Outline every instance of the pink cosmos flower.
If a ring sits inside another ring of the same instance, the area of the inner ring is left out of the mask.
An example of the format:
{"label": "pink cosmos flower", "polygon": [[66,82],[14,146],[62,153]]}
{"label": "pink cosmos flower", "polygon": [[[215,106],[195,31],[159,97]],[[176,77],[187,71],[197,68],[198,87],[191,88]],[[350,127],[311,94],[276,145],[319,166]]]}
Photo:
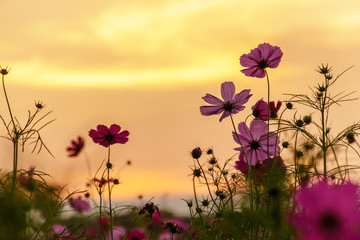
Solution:
{"label": "pink cosmos flower", "polygon": [[140,228],[136,228],[132,231],[129,231],[127,236],[127,240],[145,240],[146,238],[146,236],[144,230]]}
{"label": "pink cosmos flower", "polygon": [[259,44],[257,48],[253,49],[249,54],[245,54],[240,57],[240,64],[244,67],[247,69],[240,70],[247,76],[262,78],[265,76],[265,69],[269,67],[270,68],[276,68],[279,64],[283,55],[282,51],[279,47],[270,45],[269,43],[262,43],[264,44]]}
{"label": "pink cosmos flower", "polygon": [[67,149],[66,149],[69,153],[68,157],[74,157],[78,156],[81,151],[83,148],[85,143],[83,138],[80,136],[79,135],[76,142],[76,140],[72,140],[71,142],[71,146],[67,147]]}
{"label": "pink cosmos flower", "polygon": [[275,108],[275,103],[274,101],[270,101],[269,105],[270,113],[270,118],[272,119],[276,119],[278,117],[277,114],[282,104],[283,103],[281,101],[278,101]]}
{"label": "pink cosmos flower", "polygon": [[97,130],[93,129],[89,130],[89,135],[95,143],[99,143],[101,145],[105,147],[107,147],[110,145],[118,143],[125,144],[128,140],[129,133],[127,130],[120,132],[121,128],[120,126],[116,124],[112,124],[109,128],[103,125],[99,125],[97,126]]}
{"label": "pink cosmos flower", "polygon": [[[255,175],[255,182],[258,184],[263,184],[265,181],[266,176],[270,173],[270,171],[274,170],[278,173],[285,174],[286,170],[286,167],[283,161],[280,157],[273,157],[260,162],[259,162],[254,166],[252,166],[252,170]],[[243,161],[236,161],[235,164],[235,168],[241,171],[244,175],[248,175],[249,169],[247,163]],[[277,169],[272,169],[275,168]]]}
{"label": "pink cosmos flower", "polygon": [[233,133],[233,137],[236,143],[240,144],[241,141],[243,148],[240,145],[240,147],[233,149],[240,151],[239,160],[247,163],[247,159],[253,167],[260,161],[263,161],[270,157],[274,156],[275,152],[280,152],[279,141],[275,132],[269,132],[269,154],[267,151],[267,123],[263,121],[259,120],[254,120],[250,123],[250,127],[249,129],[243,121],[238,126],[238,137],[234,131]]}
{"label": "pink cosmos flower", "polygon": [[235,86],[233,82],[224,82],[221,86],[221,93],[223,100],[221,100],[213,95],[207,94],[203,97],[204,101],[214,106],[201,106],[200,109],[201,114],[207,116],[214,115],[222,113],[222,114],[219,120],[220,122],[226,117],[230,116],[230,114],[235,114],[242,110],[246,107],[242,105],[249,101],[249,99],[252,95],[249,89],[244,90],[239,93],[235,94]]}
{"label": "pink cosmos flower", "polygon": [[342,239],[353,240],[360,239],[360,232],[357,231],[360,223],[359,200],[357,193],[358,187],[350,183],[342,185],[330,185],[324,180],[308,188],[303,188],[298,191],[296,196],[298,207],[297,212],[291,215],[289,219],[291,223],[297,230],[301,240],[335,240]]}
{"label": "pink cosmos flower", "polygon": [[70,199],[70,204],[72,208],[80,213],[91,210],[89,202],[85,200],[82,200],[82,197],[80,196],[75,199]]}
{"label": "pink cosmos flower", "polygon": [[250,108],[254,111],[252,112],[253,116],[257,119],[260,119],[264,121],[268,120],[268,105],[263,99],[259,99],[261,100],[257,101],[255,105]]}

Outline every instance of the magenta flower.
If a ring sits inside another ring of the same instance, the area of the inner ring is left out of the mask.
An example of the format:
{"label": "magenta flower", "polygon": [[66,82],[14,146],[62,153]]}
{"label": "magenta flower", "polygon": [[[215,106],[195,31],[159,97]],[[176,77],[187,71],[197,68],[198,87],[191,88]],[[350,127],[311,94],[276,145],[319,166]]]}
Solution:
{"label": "magenta flower", "polygon": [[342,185],[330,185],[324,180],[311,187],[300,189],[297,193],[297,197],[298,211],[290,216],[289,220],[299,233],[299,239],[306,240],[333,240],[342,239],[353,240],[360,239],[360,234],[357,230],[360,223],[359,200],[357,193],[358,187],[350,183]]}
{"label": "magenta flower", "polygon": [[106,147],[113,144],[119,143],[123,144],[127,142],[128,140],[129,132],[125,130],[125,131],[120,132],[121,128],[120,126],[116,124],[112,124],[109,128],[103,125],[99,125],[97,126],[97,130],[93,129],[89,130],[89,135],[93,140],[96,143],[98,143],[103,146]]}
{"label": "magenta flower", "polygon": [[276,68],[279,64],[283,55],[283,54],[280,48],[276,46],[273,46],[267,43],[262,43],[264,44],[259,44],[257,48],[253,49],[249,54],[245,54],[240,57],[240,64],[244,67],[247,69],[240,70],[247,76],[261,78],[265,77],[265,69],[269,67],[270,68]]}
{"label": "magenta flower", "polygon": [[242,110],[246,107],[242,105],[249,101],[249,99],[252,95],[249,89],[244,90],[239,93],[235,94],[235,86],[233,82],[224,82],[221,86],[221,93],[223,100],[221,100],[213,95],[207,94],[203,97],[204,101],[214,106],[201,106],[200,109],[201,114],[207,116],[214,115],[222,113],[222,114],[219,120],[220,122],[226,117],[230,116],[230,114],[235,114]]}
{"label": "magenta flower", "polygon": [[241,143],[243,147],[239,147],[234,149],[240,151],[239,160],[247,163],[247,159],[253,167],[255,165],[259,162],[263,161],[270,157],[274,156],[276,150],[277,154],[280,150],[279,143],[280,142],[275,132],[269,132],[269,154],[267,151],[267,123],[263,121],[259,120],[254,120],[250,123],[250,127],[249,129],[243,121],[238,126],[239,135],[233,132],[233,137],[236,143],[240,144]]}
{"label": "magenta flower", "polygon": [[[283,161],[280,157],[272,157],[270,158],[265,160],[261,162],[257,162],[256,166],[252,166],[252,172],[254,173],[255,177],[255,182],[258,184],[264,184],[270,172],[274,171],[275,172],[282,175],[286,173],[286,167]],[[248,175],[249,171],[249,169],[247,163],[243,161],[240,160],[235,162],[235,168],[239,170],[246,176]]]}
{"label": "magenta flower", "polygon": [[144,230],[140,228],[136,228],[132,231],[129,231],[127,236],[127,240],[145,240],[146,238],[146,236]]}
{"label": "magenta flower", "polygon": [[70,204],[72,208],[80,213],[91,210],[89,202],[85,200],[82,200],[82,199],[80,196],[75,199],[70,199]]}
{"label": "magenta flower", "polygon": [[250,108],[254,111],[252,113],[255,118],[256,119],[260,119],[264,121],[268,120],[268,105],[263,99],[259,99],[261,100],[257,101],[255,105]]}
{"label": "magenta flower", "polygon": [[277,114],[282,104],[281,101],[278,101],[276,105],[276,107],[274,101],[270,101],[269,105],[270,113],[270,117],[271,119],[275,119],[279,116]]}
{"label": "magenta flower", "polygon": [[68,157],[74,157],[78,156],[81,151],[83,148],[85,143],[83,138],[80,136],[79,135],[76,142],[76,140],[72,140],[71,142],[71,146],[67,147],[67,149],[66,149],[69,153]]}

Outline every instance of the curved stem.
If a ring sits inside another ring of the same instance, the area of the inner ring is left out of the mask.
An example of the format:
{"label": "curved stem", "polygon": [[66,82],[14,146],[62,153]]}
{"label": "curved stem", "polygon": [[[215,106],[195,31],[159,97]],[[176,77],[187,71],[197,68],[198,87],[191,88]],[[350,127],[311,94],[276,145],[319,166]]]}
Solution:
{"label": "curved stem", "polygon": [[16,134],[17,130],[16,132],[16,127],[14,119],[12,114],[10,105],[7,95],[5,87],[4,78],[4,74],[2,77],[2,84],[4,93],[8,108],[12,123],[14,128],[14,131]]}

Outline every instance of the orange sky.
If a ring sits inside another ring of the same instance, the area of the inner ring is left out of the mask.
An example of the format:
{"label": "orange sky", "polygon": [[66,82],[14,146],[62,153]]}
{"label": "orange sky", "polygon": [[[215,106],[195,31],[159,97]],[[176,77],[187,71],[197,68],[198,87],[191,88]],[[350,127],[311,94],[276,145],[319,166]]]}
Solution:
{"label": "orange sky", "polygon": [[[264,79],[249,78],[240,73],[239,56],[264,42],[279,46],[285,54],[278,68],[269,71],[271,86],[271,100],[286,100],[282,93],[301,93],[321,80],[314,70],[320,63],[329,63],[337,74],[352,65],[356,66],[342,78],[336,90],[360,90],[359,76],[360,32],[360,2],[356,0],[337,1],[333,0],[310,1],[268,0],[240,1],[201,0],[195,1],[182,0],[84,1],[40,1],[1,0],[1,12],[0,65],[12,67],[6,81],[9,97],[13,105],[15,116],[26,115],[27,109],[32,109],[35,100],[45,101],[47,110],[55,110],[52,114],[56,121],[43,130],[43,136],[56,158],[54,159],[44,153],[37,155],[24,154],[20,160],[20,165],[25,168],[35,164],[39,170],[48,171],[59,183],[68,184],[70,191],[83,187],[87,174],[84,155],[74,159],[67,158],[65,150],[71,140],[79,135],[86,137],[86,151],[94,170],[106,156],[106,149],[93,143],[86,133],[98,124],[110,125],[115,122],[130,132],[129,143],[112,147],[114,165],[121,165],[128,159],[133,160],[133,166],[123,171],[120,178],[122,183],[115,194],[119,197],[133,197],[141,193],[148,197],[164,194],[185,194],[191,192],[189,151],[196,146],[204,148],[213,146],[218,157],[223,160],[233,155],[235,144],[232,139],[230,122],[225,120],[220,124],[217,116],[205,117],[200,115],[198,107],[204,104],[201,97],[208,93],[220,96],[220,84],[225,81],[234,81],[238,91],[249,87],[254,95],[250,100],[244,113],[236,116],[236,121],[243,121],[250,108],[259,98],[266,97],[266,83]],[[358,101],[334,109],[334,127],[337,120],[343,123],[352,123],[360,118],[360,113],[345,114],[358,105]],[[0,145],[2,168],[7,170],[11,165],[10,144],[1,139]],[[0,114],[8,118],[1,93]]]}

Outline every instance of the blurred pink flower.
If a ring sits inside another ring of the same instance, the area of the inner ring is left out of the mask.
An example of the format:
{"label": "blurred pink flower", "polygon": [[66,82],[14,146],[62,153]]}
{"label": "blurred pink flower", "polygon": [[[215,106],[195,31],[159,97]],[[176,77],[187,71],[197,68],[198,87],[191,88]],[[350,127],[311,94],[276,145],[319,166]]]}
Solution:
{"label": "blurred pink flower", "polygon": [[52,226],[53,232],[53,236],[51,237],[55,237],[55,239],[63,240],[68,239],[78,239],[77,235],[74,234],[70,235],[69,230],[68,232],[67,228],[60,224],[56,224]]}
{"label": "blurred pink flower", "polygon": [[31,185],[33,178],[34,171],[35,167],[30,167],[29,170],[24,173],[21,174],[18,179],[20,184],[26,187],[31,187]]}
{"label": "blurred pink flower", "polygon": [[342,185],[329,185],[324,179],[311,187],[301,189],[296,193],[296,197],[298,208],[296,212],[290,215],[289,219],[291,223],[299,233],[299,239],[304,240],[336,240],[340,239],[355,240],[360,239],[360,234],[357,230],[360,223],[359,198],[357,194],[358,186],[349,183]]}
{"label": "blurred pink flower", "polygon": [[244,67],[247,69],[240,70],[247,76],[262,78],[265,76],[265,69],[269,67],[270,68],[276,68],[279,64],[283,55],[282,51],[279,47],[270,45],[269,43],[262,43],[264,44],[259,44],[257,48],[251,50],[250,54],[243,54],[240,58],[240,64]]}
{"label": "blurred pink flower", "polygon": [[82,200],[82,197],[80,196],[74,199],[70,199],[70,204],[72,208],[80,213],[91,210],[89,202],[85,200]]}
{"label": "blurred pink flower", "polygon": [[85,143],[83,138],[80,136],[79,135],[76,142],[76,140],[72,140],[71,142],[71,146],[67,147],[67,149],[66,149],[69,153],[68,157],[74,157],[78,156],[81,151],[83,148]]}
{"label": "blurred pink flower", "polygon": [[136,228],[132,231],[129,231],[127,236],[127,240],[145,240],[146,238],[146,236],[144,230],[140,228]]}
{"label": "blurred pink flower", "polygon": [[85,233],[85,236],[87,240],[92,239],[96,240],[97,238],[98,233],[97,232],[94,228],[88,228]]}
{"label": "blurred pink flower", "polygon": [[252,112],[253,116],[257,119],[260,119],[264,121],[268,120],[268,105],[263,99],[259,99],[261,100],[257,101],[255,105],[250,108],[254,111]]}
{"label": "blurred pink flower", "polygon": [[89,135],[93,140],[95,143],[99,143],[101,145],[105,147],[107,147],[110,145],[118,143],[125,144],[128,140],[129,132],[125,130],[125,131],[120,132],[121,128],[120,126],[116,124],[112,124],[109,128],[103,125],[99,125],[97,126],[97,130],[93,129],[89,130]]}
{"label": "blurred pink flower", "polygon": [[[113,240],[120,240],[124,238],[122,237],[124,237],[126,233],[126,229],[124,227],[120,226],[113,226],[113,231],[112,229],[113,235]],[[110,233],[109,233],[106,239],[107,240],[111,240],[111,236]]]}
{"label": "blurred pink flower", "polygon": [[99,226],[101,227],[106,231],[109,227],[110,223],[110,219],[108,218],[103,217],[100,219],[99,217],[98,222]]}
{"label": "blurred pink flower", "polygon": [[154,212],[152,216],[153,222],[156,224],[161,223],[162,219],[161,215],[157,212]]}
{"label": "blurred pink flower", "polygon": [[230,116],[230,114],[235,114],[244,109],[246,107],[242,105],[247,103],[249,99],[252,95],[249,89],[241,91],[235,95],[235,86],[233,82],[224,82],[221,86],[221,93],[223,100],[221,100],[213,95],[207,94],[203,97],[204,101],[214,106],[201,106],[200,109],[201,114],[207,116],[214,115],[222,113],[222,114],[219,120],[220,122],[226,117]]}
{"label": "blurred pink flower", "polygon": [[274,156],[275,152],[280,152],[279,141],[275,132],[269,132],[269,154],[267,151],[267,123],[263,121],[259,120],[254,120],[250,123],[250,127],[249,129],[243,121],[238,126],[238,135],[233,131],[233,138],[237,144],[241,143],[243,147],[239,147],[234,149],[235,150],[240,151],[239,160],[247,163],[247,159],[253,167],[255,165],[260,161],[263,161],[270,157]]}

